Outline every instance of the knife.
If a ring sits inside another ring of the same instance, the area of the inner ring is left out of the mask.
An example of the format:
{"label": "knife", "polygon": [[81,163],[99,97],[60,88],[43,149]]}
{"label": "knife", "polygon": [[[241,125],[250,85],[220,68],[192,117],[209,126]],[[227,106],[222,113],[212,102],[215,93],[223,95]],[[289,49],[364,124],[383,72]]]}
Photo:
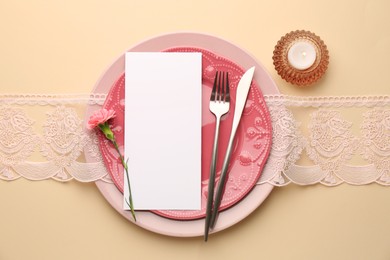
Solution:
{"label": "knife", "polygon": [[239,124],[249,91],[254,73],[256,67],[252,67],[246,71],[242,77],[238,85],[236,93],[236,101],[231,132],[229,139],[228,145],[225,156],[219,181],[218,186],[214,200],[214,205],[211,218],[210,227],[214,228],[218,214],[218,210],[221,203],[223,192],[224,192],[227,175],[227,171],[232,151],[232,147],[235,135]]}

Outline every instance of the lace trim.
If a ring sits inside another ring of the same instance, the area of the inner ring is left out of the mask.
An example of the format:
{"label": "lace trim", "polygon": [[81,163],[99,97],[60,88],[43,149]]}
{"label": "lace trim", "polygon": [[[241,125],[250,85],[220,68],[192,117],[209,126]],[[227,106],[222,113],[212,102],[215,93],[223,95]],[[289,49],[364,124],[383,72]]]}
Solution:
{"label": "lace trim", "polygon": [[[98,146],[98,140],[96,133],[85,130],[84,123],[82,119],[87,105],[102,105],[104,95],[2,95],[0,99],[0,179],[7,180],[15,180],[21,177],[31,180],[37,180],[52,179],[65,182],[74,179],[81,182],[89,182],[100,180],[107,182],[112,182],[101,158]],[[84,161],[87,153],[90,160]],[[42,119],[44,112],[47,116]]]}
{"label": "lace trim", "polygon": [[[321,184],[331,186],[347,183],[357,185],[376,183],[383,185],[390,185],[390,96],[313,97],[302,97],[279,95],[266,95],[265,99],[270,111],[273,127],[273,141],[271,153],[258,184],[269,183],[276,186],[283,186],[293,183],[301,185]],[[112,182],[102,161],[100,154],[96,133],[85,130],[84,121],[85,111],[88,106],[101,106],[106,98],[106,94],[52,95],[0,95],[0,180],[15,180],[22,177],[31,180],[53,179],[59,181],[69,181],[73,179],[82,182],[92,182],[98,180]]]}
{"label": "lace trim", "polygon": [[296,96],[280,95],[265,95],[264,97],[268,105],[277,106],[303,107],[381,107],[390,105],[390,95],[366,96],[329,96],[315,97],[311,96],[307,97]]}
{"label": "lace trim", "polygon": [[[362,185],[376,182],[382,185],[390,185],[390,96],[323,97],[301,97],[277,95],[264,97],[270,109],[273,126],[273,144],[271,154],[259,184],[268,183],[277,186],[284,186],[290,183],[295,183],[301,185],[307,185],[319,183],[329,186],[333,186],[345,183],[356,185]],[[310,115],[303,118],[307,123],[303,124],[297,119],[299,115]],[[310,165],[299,165],[305,159]]]}
{"label": "lace trim", "polygon": [[92,94],[6,94],[0,95],[0,105],[6,104],[11,105],[50,105],[54,106],[57,105],[74,104],[103,105],[106,98],[107,94],[99,94],[96,93]]}

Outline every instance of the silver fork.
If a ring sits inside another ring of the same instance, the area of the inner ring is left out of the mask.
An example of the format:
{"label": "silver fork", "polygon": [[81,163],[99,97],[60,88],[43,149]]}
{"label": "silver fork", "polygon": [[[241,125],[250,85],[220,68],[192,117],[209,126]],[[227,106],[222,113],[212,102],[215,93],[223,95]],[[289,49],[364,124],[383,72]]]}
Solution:
{"label": "silver fork", "polygon": [[216,118],[216,122],[212,155],[210,170],[210,175],[208,185],[208,194],[206,211],[205,230],[204,238],[207,242],[210,227],[211,219],[211,213],[213,201],[214,194],[214,190],[216,167],[216,162],[218,151],[218,145],[219,133],[220,121],[221,117],[229,111],[230,103],[230,96],[228,74],[227,72],[218,72],[217,70],[212,91],[210,99],[209,107],[210,111],[214,114]]}

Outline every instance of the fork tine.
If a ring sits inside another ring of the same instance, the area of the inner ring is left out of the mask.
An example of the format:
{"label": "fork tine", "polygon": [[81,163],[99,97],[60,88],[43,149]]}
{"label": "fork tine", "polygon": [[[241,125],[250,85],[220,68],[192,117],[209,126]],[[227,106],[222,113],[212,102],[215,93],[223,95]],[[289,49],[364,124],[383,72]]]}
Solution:
{"label": "fork tine", "polygon": [[226,72],[226,82],[225,86],[226,88],[225,97],[224,101],[225,99],[225,102],[230,102],[230,92],[229,85],[228,72]]}
{"label": "fork tine", "polygon": [[217,101],[222,101],[223,84],[223,76],[224,72],[219,72],[219,78],[217,88]]}
{"label": "fork tine", "polygon": [[217,70],[215,77],[212,91],[211,95],[210,100],[214,101],[216,100],[216,96],[218,81],[218,77],[219,73]]}
{"label": "fork tine", "polygon": [[225,102],[226,92],[226,76],[225,78],[226,72],[222,72],[221,79],[222,77],[221,82],[221,102]]}
{"label": "fork tine", "polygon": [[226,76],[225,78],[226,72],[223,72],[222,74],[221,91],[221,96],[222,94],[221,101],[224,102],[225,102],[226,92]]}

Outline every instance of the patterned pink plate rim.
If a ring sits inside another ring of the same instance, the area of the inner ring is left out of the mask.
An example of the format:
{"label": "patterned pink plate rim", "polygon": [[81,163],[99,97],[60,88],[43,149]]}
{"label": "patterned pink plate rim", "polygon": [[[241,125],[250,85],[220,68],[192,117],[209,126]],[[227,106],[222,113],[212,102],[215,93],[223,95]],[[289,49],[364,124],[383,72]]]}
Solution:
{"label": "patterned pink plate rim", "polygon": [[[229,176],[220,209],[224,210],[236,204],[250,192],[258,180],[270,152],[272,137],[272,129],[270,115],[262,94],[257,83],[253,81],[239,127],[237,131],[229,171]],[[204,217],[207,198],[207,189],[215,123],[215,118],[208,108],[208,103],[216,70],[229,72],[231,99],[231,108],[229,113],[222,119],[220,132],[219,155],[217,163],[217,181],[221,170],[222,162],[226,149],[232,121],[235,102],[235,94],[238,83],[244,71],[241,67],[228,59],[204,49],[189,47],[175,47],[163,51],[170,52],[202,52],[202,182],[201,186],[202,196],[201,210],[193,211],[152,211],[158,215],[177,220],[191,220]],[[124,133],[124,96],[125,86],[123,73],[112,86],[109,92],[104,108],[116,110],[117,117],[112,122],[112,127],[121,148],[123,149]],[[123,193],[123,169],[116,152],[103,137],[99,135],[99,142],[105,164],[117,188]],[[175,158],[172,158],[172,163],[175,163]],[[155,130],[158,131],[158,125]]]}

